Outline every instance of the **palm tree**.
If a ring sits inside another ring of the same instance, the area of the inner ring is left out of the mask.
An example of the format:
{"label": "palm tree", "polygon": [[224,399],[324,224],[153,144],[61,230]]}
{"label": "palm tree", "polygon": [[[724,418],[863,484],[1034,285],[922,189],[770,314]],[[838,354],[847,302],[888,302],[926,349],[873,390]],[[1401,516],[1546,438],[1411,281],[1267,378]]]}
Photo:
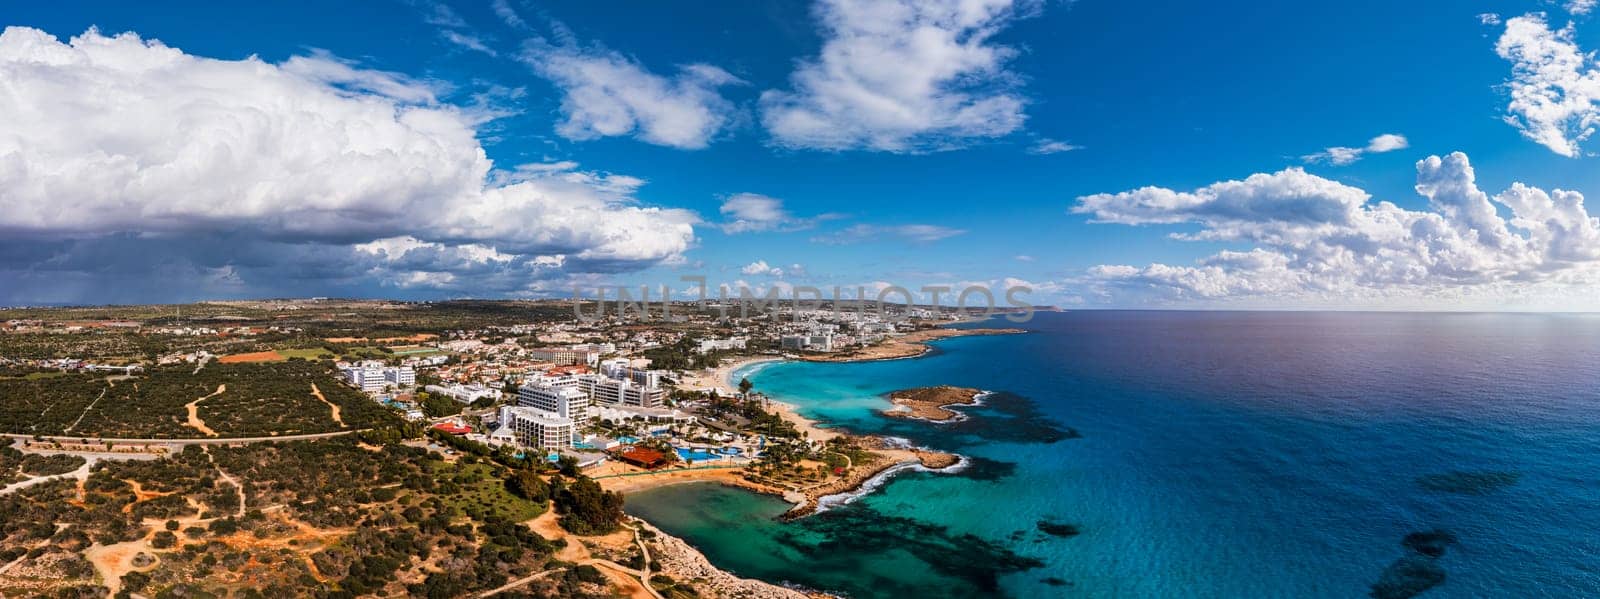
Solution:
{"label": "palm tree", "polygon": [[753,387],[753,383],[751,383],[747,377],[746,378],[742,378],[738,385],[741,394],[748,395],[750,391]]}

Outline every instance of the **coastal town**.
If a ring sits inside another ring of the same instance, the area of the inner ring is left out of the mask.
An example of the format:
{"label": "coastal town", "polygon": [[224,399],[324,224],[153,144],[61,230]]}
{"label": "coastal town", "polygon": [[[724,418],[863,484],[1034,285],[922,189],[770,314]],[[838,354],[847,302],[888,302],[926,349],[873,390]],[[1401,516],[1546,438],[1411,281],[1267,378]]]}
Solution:
{"label": "coastal town", "polygon": [[[783,519],[797,519],[849,500],[873,481],[910,467],[933,472],[961,469],[962,456],[825,426],[804,417],[795,406],[767,395],[747,376],[767,364],[786,360],[841,361],[898,359],[930,352],[929,341],[960,335],[1010,334],[1019,330],[966,324],[974,315],[936,307],[907,306],[891,314],[789,308],[741,317],[687,303],[669,322],[622,314],[575,322],[558,302],[401,303],[320,299],[211,303],[180,307],[24,309],[0,311],[0,417],[17,464],[49,459],[55,468],[15,468],[2,483],[0,502],[17,502],[45,489],[94,498],[84,486],[111,469],[189,459],[197,449],[214,463],[219,453],[260,451],[286,442],[403,450],[417,462],[500,474],[512,500],[553,500],[555,510],[528,509],[525,530],[567,547],[568,558],[636,550],[656,557],[657,574],[644,565],[599,567],[587,590],[635,596],[800,596],[797,591],[716,571],[689,545],[608,507],[606,523],[578,526],[558,489],[587,489],[600,505],[648,489],[691,482],[715,483],[781,498],[792,506]],[[89,586],[121,592],[170,552],[196,544],[155,542],[157,530],[117,543],[92,542],[65,559],[88,562],[75,573],[51,569],[50,548],[1,529],[23,551],[0,554],[0,592]],[[883,398],[885,416],[944,421],[960,414],[945,407],[982,401],[980,389],[938,388],[905,390]],[[484,579],[500,592],[539,590],[537,570],[525,565]],[[407,592],[443,573],[436,565],[397,566],[389,591]],[[327,537],[299,548],[312,565],[339,543],[337,533],[320,530]],[[250,485],[218,466],[217,475],[238,491],[240,507],[251,507]],[[199,498],[193,519],[216,518]],[[123,546],[114,559],[103,557],[111,545]],[[136,488],[128,514],[143,500]],[[285,519],[281,526],[317,527]]]}

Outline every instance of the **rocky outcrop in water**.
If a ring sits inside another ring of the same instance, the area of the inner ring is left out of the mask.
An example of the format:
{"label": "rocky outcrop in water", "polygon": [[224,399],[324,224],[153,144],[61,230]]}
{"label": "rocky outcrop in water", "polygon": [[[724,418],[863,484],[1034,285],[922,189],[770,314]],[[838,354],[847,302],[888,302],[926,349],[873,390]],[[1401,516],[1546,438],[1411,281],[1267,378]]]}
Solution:
{"label": "rocky outcrop in water", "polygon": [[1429,491],[1469,495],[1486,495],[1517,484],[1520,478],[1520,473],[1505,471],[1451,471],[1447,472],[1422,476],[1416,479],[1418,486]]}
{"label": "rocky outcrop in water", "polygon": [[887,416],[911,418],[940,422],[958,418],[962,413],[951,410],[948,406],[971,405],[977,403],[978,398],[983,392],[979,389],[942,385],[940,386],[915,388],[891,392],[888,397],[895,407],[881,412]]}
{"label": "rocky outcrop in water", "polygon": [[1447,573],[1437,560],[1444,555],[1448,547],[1456,543],[1456,537],[1448,531],[1436,530],[1410,533],[1403,538],[1401,544],[1409,553],[1398,559],[1385,569],[1377,583],[1373,584],[1369,595],[1376,599],[1409,599],[1445,582]]}

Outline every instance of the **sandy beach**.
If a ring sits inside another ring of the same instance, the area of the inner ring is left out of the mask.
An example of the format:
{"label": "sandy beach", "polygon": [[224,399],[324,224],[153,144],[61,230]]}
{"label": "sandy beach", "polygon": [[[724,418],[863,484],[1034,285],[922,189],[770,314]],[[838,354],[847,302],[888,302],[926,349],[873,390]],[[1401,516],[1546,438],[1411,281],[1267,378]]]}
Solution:
{"label": "sandy beach", "polygon": [[772,362],[780,362],[785,359],[777,356],[744,356],[723,363],[715,368],[688,372],[679,383],[678,387],[685,390],[706,391],[716,390],[720,395],[728,396],[738,394],[736,383],[730,381],[733,372],[749,365]]}
{"label": "sandy beach", "polygon": [[[629,494],[662,487],[693,483],[714,483],[783,498],[794,507],[784,515],[785,520],[808,516],[828,507],[853,500],[854,496],[875,489],[896,472],[916,468],[940,470],[962,463],[960,455],[897,445],[889,440],[875,437],[862,437],[874,458],[849,469],[843,476],[810,487],[788,489],[747,479],[743,466],[703,466],[650,471],[616,462],[606,464],[589,473],[606,490]],[[639,520],[641,526],[660,535],[650,545],[663,572],[682,578],[703,581],[712,597],[827,597],[831,595],[795,591],[760,581],[740,578],[715,567],[694,547]],[[752,356],[731,360],[715,368],[685,373],[677,385],[682,389],[737,395],[736,383],[730,379],[735,371],[754,364],[784,361],[773,356]],[[795,406],[769,399],[769,408],[796,426],[810,442],[825,442],[845,434],[841,431],[825,428],[799,414]],[[1006,334],[1019,331],[1000,329],[989,330],[933,329],[906,336],[910,341],[896,344],[895,352],[903,352],[905,347],[917,348],[915,354],[927,351],[923,341],[967,334]]]}
{"label": "sandy beach", "polygon": [[[679,383],[679,388],[688,390],[707,391],[716,390],[720,395],[729,396],[737,394],[736,382],[730,380],[734,372],[747,366],[764,363],[785,361],[783,358],[771,356],[746,356],[729,361],[714,368],[687,373]],[[794,424],[805,436],[808,440],[823,442],[839,436],[839,432],[819,426],[814,422],[799,415],[795,406],[768,398],[771,408],[786,420]]]}

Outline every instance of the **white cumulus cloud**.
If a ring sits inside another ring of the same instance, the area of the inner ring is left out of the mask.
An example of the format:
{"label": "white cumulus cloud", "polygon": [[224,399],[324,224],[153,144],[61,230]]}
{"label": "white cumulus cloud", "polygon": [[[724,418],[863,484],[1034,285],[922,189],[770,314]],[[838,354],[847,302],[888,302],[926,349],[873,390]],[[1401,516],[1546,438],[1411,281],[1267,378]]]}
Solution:
{"label": "white cumulus cloud", "polygon": [[1407,138],[1402,135],[1390,133],[1385,133],[1371,139],[1365,147],[1346,147],[1338,146],[1326,148],[1322,151],[1301,157],[1305,163],[1326,163],[1338,166],[1350,164],[1362,158],[1365,154],[1374,153],[1383,153],[1408,148],[1409,144]]}
{"label": "white cumulus cloud", "polygon": [[820,0],[813,11],[823,27],[824,43],[819,56],[802,61],[790,78],[790,89],[764,91],[760,100],[763,123],[776,144],[784,147],[829,150],[859,149],[894,152],[928,151],[961,146],[975,139],[1000,137],[1023,127],[1026,99],[1015,91],[1018,77],[1006,70],[1006,64],[1018,52],[991,39],[1017,17],[1037,11],[1039,2],[1006,0]]}
{"label": "white cumulus cloud", "polygon": [[699,63],[680,66],[676,75],[664,76],[651,72],[635,59],[601,48],[584,49],[571,45],[558,46],[538,39],[526,43],[521,59],[536,72],[564,90],[561,110],[566,120],[557,126],[557,132],[568,139],[589,140],[603,137],[631,135],[651,144],[688,149],[704,148],[733,121],[736,111],[733,104],[720,96],[719,87],[744,83],[723,69],[707,64]]}
{"label": "white cumulus cloud", "polygon": [[1560,30],[1551,30],[1542,14],[1529,14],[1509,19],[1496,45],[1497,55],[1512,63],[1513,73],[1508,83],[1510,98],[1505,121],[1515,127],[1526,137],[1563,156],[1576,157],[1581,154],[1581,143],[1591,136],[1600,117],[1600,74],[1593,55],[1582,50],[1574,39],[1574,26],[1570,24]]}
{"label": "white cumulus cloud", "polygon": [[725,222],[721,224],[722,230],[728,234],[774,231],[785,232],[809,229],[824,221],[838,219],[844,215],[833,213],[827,213],[809,217],[798,217],[785,208],[782,200],[755,193],[739,193],[727,197],[721,205],[719,211]]}
{"label": "white cumulus cloud", "polygon": [[[324,54],[296,57],[278,65],[257,59],[219,60],[192,55],[131,33],[108,36],[92,30],[63,42],[37,29],[10,26],[0,38],[0,192],[0,237],[11,241],[113,238],[121,249],[163,236],[163,252],[183,254],[170,240],[235,236],[240,247],[268,248],[278,256],[295,244],[341,247],[404,236],[446,246],[484,247],[525,260],[558,256],[568,269],[608,271],[642,268],[679,255],[693,243],[692,212],[640,206],[630,193],[639,180],[556,167],[500,181],[475,135],[482,116],[438,101],[433,88],[401,75],[364,69]],[[109,241],[40,246],[66,251],[111,247]],[[58,254],[40,259],[70,262]]]}
{"label": "white cumulus cloud", "polygon": [[770,266],[763,260],[758,260],[743,267],[740,272],[745,275],[783,276],[784,272],[782,268]]}

